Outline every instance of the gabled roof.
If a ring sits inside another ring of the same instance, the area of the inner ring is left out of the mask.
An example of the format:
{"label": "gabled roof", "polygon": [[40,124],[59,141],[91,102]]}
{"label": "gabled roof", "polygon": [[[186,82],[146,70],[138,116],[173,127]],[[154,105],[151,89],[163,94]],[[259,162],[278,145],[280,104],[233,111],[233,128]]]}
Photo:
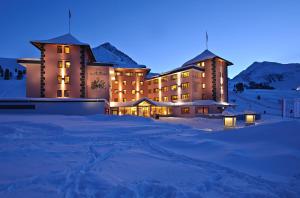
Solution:
{"label": "gabled roof", "polygon": [[207,60],[215,58],[219,58],[223,60],[229,64],[227,65],[234,65],[229,61],[227,61],[227,60],[220,57],[208,50],[203,51],[201,54],[200,54],[192,59],[184,63],[182,66],[183,67],[196,64],[196,63]]}
{"label": "gabled roof", "polygon": [[69,33],[51,39],[45,40],[35,40],[30,42],[34,45],[40,43],[51,44],[55,44],[72,45],[80,45],[89,46],[89,44],[81,42],[79,40]]}
{"label": "gabled roof", "polygon": [[73,45],[86,46],[89,48],[87,48],[94,62],[95,60],[95,58],[89,45],[90,44],[84,43],[80,41],[71,34],[69,33],[57,37],[46,40],[38,40],[30,41],[33,45],[40,49],[41,49],[42,44],[54,44],[69,45]]}

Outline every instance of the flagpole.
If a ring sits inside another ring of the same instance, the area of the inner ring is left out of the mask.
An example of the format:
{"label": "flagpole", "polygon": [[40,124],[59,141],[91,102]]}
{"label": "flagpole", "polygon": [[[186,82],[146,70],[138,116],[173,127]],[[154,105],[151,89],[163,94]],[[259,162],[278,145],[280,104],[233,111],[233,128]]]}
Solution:
{"label": "flagpole", "polygon": [[206,50],[208,50],[208,34],[206,30]]}
{"label": "flagpole", "polygon": [[70,33],[70,25],[71,15],[70,8],[69,11],[69,18],[68,16],[69,20],[69,35]]}

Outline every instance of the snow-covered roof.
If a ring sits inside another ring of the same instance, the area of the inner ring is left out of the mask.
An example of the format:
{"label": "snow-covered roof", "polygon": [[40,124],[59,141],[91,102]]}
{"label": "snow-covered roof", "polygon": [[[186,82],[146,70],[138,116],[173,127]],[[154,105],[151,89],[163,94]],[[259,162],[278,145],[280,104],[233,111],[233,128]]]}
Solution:
{"label": "snow-covered roof", "polygon": [[161,73],[155,73],[157,74],[153,73],[153,74],[145,77],[148,79],[154,78],[167,75],[172,74],[178,72],[185,71],[189,69],[194,69],[202,71],[204,71],[204,69],[200,67],[193,65],[188,65],[190,66],[183,67],[179,67],[169,71]]}
{"label": "snow-covered roof", "polygon": [[196,64],[196,63],[210,59],[216,58],[216,57],[221,59],[227,62],[228,62],[229,65],[232,65],[232,63],[220,57],[208,50],[203,51],[201,54],[200,54],[192,59],[186,62],[182,65],[182,67],[186,67],[187,66]]}
{"label": "snow-covered roof", "polygon": [[242,113],[238,112],[231,108],[228,108],[222,112],[222,115],[225,116],[236,116],[241,114]]}
{"label": "snow-covered roof", "polygon": [[16,98],[0,98],[0,102],[103,102],[108,103],[106,99],[99,99],[81,98],[33,98],[23,97],[20,97]]}
{"label": "snow-covered roof", "polygon": [[67,34],[66,34],[53,38],[45,40],[35,40],[30,42],[33,43],[40,43],[57,44],[74,45],[84,45],[89,46],[89,44],[85,43],[84,43],[80,41],[71,34],[69,33]]}
{"label": "snow-covered roof", "polygon": [[92,59],[92,61],[95,61],[95,58],[89,45],[90,44],[84,43],[80,41],[71,34],[69,33],[57,37],[46,40],[37,40],[31,41],[32,44],[38,48],[41,49],[41,44],[55,44],[68,45],[72,45],[87,46],[87,49]]}
{"label": "snow-covered roof", "polygon": [[111,44],[107,42],[107,43],[102,44],[97,47],[93,48],[92,50],[97,62],[107,63],[112,64],[117,68],[146,68],[146,66],[145,65],[141,65],[134,61],[134,60]]}
{"label": "snow-covered roof", "polygon": [[148,79],[159,76],[161,74],[159,73],[153,73],[151,72],[146,75],[146,79]]}
{"label": "snow-covered roof", "polygon": [[24,67],[18,63],[16,58],[0,58],[0,65],[2,68],[3,69],[8,69],[13,70],[15,69],[22,70],[26,68]]}
{"label": "snow-covered roof", "polygon": [[146,101],[155,106],[210,106],[214,105],[221,106],[229,106],[232,104],[225,102],[217,102],[213,100],[197,100],[190,102],[160,102],[154,101],[148,98],[144,97],[136,101],[120,102],[110,102],[110,106],[113,107],[129,107],[136,106],[140,103],[144,101]]}
{"label": "snow-covered roof", "polygon": [[251,114],[249,115],[253,114],[255,114],[257,113],[251,110],[246,110],[245,109],[244,114]]}

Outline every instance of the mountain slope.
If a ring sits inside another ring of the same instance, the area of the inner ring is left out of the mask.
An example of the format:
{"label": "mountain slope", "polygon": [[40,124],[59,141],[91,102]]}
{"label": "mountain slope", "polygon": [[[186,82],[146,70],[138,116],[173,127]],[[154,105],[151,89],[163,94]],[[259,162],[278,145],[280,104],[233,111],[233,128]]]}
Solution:
{"label": "mountain slope", "polygon": [[118,67],[135,68],[143,68],[146,66],[140,65],[136,62],[130,57],[121,51],[119,50],[114,46],[107,42],[107,43],[102,44],[97,47],[93,48],[92,50],[97,62],[110,63],[114,64],[115,65]]}
{"label": "mountain slope", "polygon": [[277,89],[294,89],[300,86],[300,63],[283,64],[274,62],[268,62],[255,62],[251,65],[245,70],[240,73],[235,77],[231,80],[231,84],[234,84],[240,82],[247,84],[252,81],[259,83],[265,83]]}

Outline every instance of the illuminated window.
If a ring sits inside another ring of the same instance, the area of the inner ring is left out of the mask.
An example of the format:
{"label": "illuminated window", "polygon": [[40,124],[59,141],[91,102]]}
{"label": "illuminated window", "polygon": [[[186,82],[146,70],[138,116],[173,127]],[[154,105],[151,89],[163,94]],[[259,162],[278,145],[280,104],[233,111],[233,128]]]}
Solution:
{"label": "illuminated window", "polygon": [[167,87],[162,87],[162,91],[165,92],[169,91],[168,90],[168,87],[166,86]]}
{"label": "illuminated window", "polygon": [[69,54],[70,52],[70,47],[69,46],[65,46],[64,49],[64,53],[65,53]]}
{"label": "illuminated window", "polygon": [[62,61],[58,61],[58,68],[63,68],[63,62]]}
{"label": "illuminated window", "polygon": [[136,83],[136,81],[132,81],[132,82],[133,87]]}
{"label": "illuminated window", "polygon": [[118,102],[118,98],[114,98],[114,102]]}
{"label": "illuminated window", "polygon": [[171,98],[172,101],[178,100],[178,96],[176,95],[172,95]]}
{"label": "illuminated window", "polygon": [[115,79],[114,84],[117,85],[118,83],[117,79],[116,81]]}
{"label": "illuminated window", "polygon": [[189,83],[187,81],[186,83],[182,83],[181,85],[182,89],[186,89],[189,88]]}
{"label": "illuminated window", "polygon": [[59,75],[57,76],[58,84],[60,84],[62,83],[62,76]]}
{"label": "illuminated window", "polygon": [[205,73],[203,71],[202,76],[204,79],[205,77]]}
{"label": "illuminated window", "polygon": [[220,77],[220,84],[223,85],[223,81],[224,83],[223,78],[223,77]]}
{"label": "illuminated window", "polygon": [[204,82],[202,85],[203,90],[206,86],[206,84]]}
{"label": "illuminated window", "polygon": [[167,77],[163,77],[161,78],[162,82],[167,82],[168,80],[168,78]]}
{"label": "illuminated window", "polygon": [[70,95],[70,91],[68,90],[64,90],[64,97],[69,97]]}
{"label": "illuminated window", "polygon": [[149,88],[148,93],[151,94],[152,90],[150,89]]}
{"label": "illuminated window", "polygon": [[198,65],[196,66],[198,66],[201,67],[199,66],[204,67],[205,66],[205,62],[200,62],[196,64]]}
{"label": "illuminated window", "polygon": [[159,79],[154,79],[154,84],[158,84],[159,83]]}
{"label": "illuminated window", "polygon": [[62,53],[62,46],[57,46],[57,53]]}
{"label": "illuminated window", "polygon": [[119,92],[118,88],[117,90],[116,88],[114,91],[115,94],[118,94]]}
{"label": "illuminated window", "polygon": [[171,76],[172,81],[173,80],[177,80],[177,76],[178,78],[177,74],[175,74]]}
{"label": "illuminated window", "polygon": [[253,114],[247,114],[245,115],[246,119],[245,117],[246,124],[254,124],[255,122],[255,115]]}
{"label": "illuminated window", "polygon": [[128,83],[125,81],[123,81],[123,85],[126,85]]}
{"label": "illuminated window", "polygon": [[125,98],[123,98],[123,102],[126,102],[128,100]]}
{"label": "illuminated window", "polygon": [[62,90],[57,90],[57,97],[62,97]]}
{"label": "illuminated window", "polygon": [[144,91],[142,90],[140,90],[140,94],[144,94]]}
{"label": "illuminated window", "polygon": [[128,76],[133,76],[133,72],[126,72],[125,75]]}
{"label": "illuminated window", "polygon": [[181,75],[184,79],[185,78],[189,77],[189,72],[182,72]]}
{"label": "illuminated window", "polygon": [[164,102],[168,102],[168,97],[166,96],[164,96],[163,99]]}
{"label": "illuminated window", "polygon": [[116,72],[116,76],[121,76],[123,74],[120,72]]}
{"label": "illuminated window", "polygon": [[133,99],[132,99],[133,102],[137,100]]}
{"label": "illuminated window", "polygon": [[141,72],[138,72],[137,75],[138,76],[142,76],[145,75]]}
{"label": "illuminated window", "polygon": [[69,62],[71,61],[66,61],[65,64],[65,68],[70,68],[71,63]]}
{"label": "illuminated window", "polygon": [[125,90],[121,91],[124,93],[122,94],[126,94],[127,91]]}
{"label": "illuminated window", "polygon": [[172,85],[171,88],[172,91],[176,91],[177,89],[177,85]]}
{"label": "illuminated window", "polygon": [[159,91],[158,87],[157,89],[156,87],[153,91],[153,93],[158,93]]}
{"label": "illuminated window", "polygon": [[181,98],[185,100],[189,99],[189,94],[187,93],[188,94],[183,94],[182,93]]}
{"label": "illuminated window", "polygon": [[131,92],[132,94],[136,94],[136,90],[132,90]]}
{"label": "illuminated window", "polygon": [[190,112],[190,108],[188,107],[184,107],[182,108],[181,109],[181,114],[189,114]]}
{"label": "illuminated window", "polygon": [[70,77],[69,76],[65,76],[64,78],[64,82],[65,84],[69,84],[70,81]]}
{"label": "illuminated window", "polygon": [[143,85],[145,83],[142,81],[140,81],[140,85]]}
{"label": "illuminated window", "polygon": [[234,116],[226,116],[228,117],[224,117],[224,126],[227,127],[232,128],[230,127],[235,127],[236,125],[236,117]]}
{"label": "illuminated window", "polygon": [[154,100],[155,101],[159,102],[159,97],[155,97]]}

